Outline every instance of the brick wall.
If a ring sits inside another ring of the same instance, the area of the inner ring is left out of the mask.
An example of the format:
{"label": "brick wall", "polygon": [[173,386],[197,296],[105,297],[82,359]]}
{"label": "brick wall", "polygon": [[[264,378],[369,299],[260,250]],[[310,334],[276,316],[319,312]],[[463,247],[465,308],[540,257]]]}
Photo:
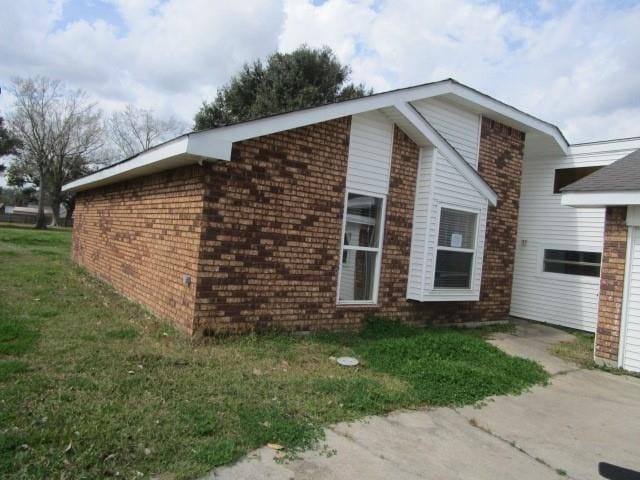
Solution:
{"label": "brick wall", "polygon": [[498,204],[496,208],[489,208],[488,212],[482,281],[478,311],[482,316],[503,319],[508,316],[510,308],[515,255],[524,148],[525,134],[487,118],[483,118],[482,122],[478,172],[498,195]]}
{"label": "brick wall", "polygon": [[264,330],[276,327],[291,330],[354,328],[369,314],[382,314],[417,323],[443,323],[504,320],[509,315],[524,137],[523,133],[485,119],[482,125],[479,170],[498,195],[498,207],[489,209],[485,258],[480,302],[449,302],[420,303],[406,300],[413,208],[419,149],[400,129],[395,129],[380,281],[378,306],[336,306],[338,272],[349,138],[349,118],[332,121],[234,144],[232,162],[208,165],[206,174],[205,217],[207,222],[198,285],[195,329],[201,332]]}
{"label": "brick wall", "polygon": [[[515,253],[523,154],[525,135],[521,132],[489,119],[482,118],[478,171],[498,195],[498,206],[488,210],[480,298],[479,302],[409,302],[404,299],[408,272],[411,235],[411,221],[406,212],[412,212],[417,156],[417,150],[411,151],[411,141],[397,130],[392,167],[392,181],[390,186],[389,203],[397,202],[398,207],[394,216],[388,214],[384,256],[383,261],[381,288],[381,298],[385,299],[381,313],[402,318],[413,323],[426,324],[441,324],[506,320],[509,314]],[[393,264],[394,268],[384,269],[387,264]],[[403,151],[404,155],[396,155],[396,151]]]}
{"label": "brick wall", "polygon": [[239,331],[270,329],[277,326],[292,330],[315,328],[339,328],[341,320],[333,315],[335,305],[347,156],[349,139],[350,117],[244,141],[234,144],[231,162],[208,164],[205,179],[207,186],[204,215],[207,223],[202,249],[201,269],[198,287],[196,330]]}
{"label": "brick wall", "polygon": [[[171,320],[182,329],[191,333],[193,323],[199,249],[202,231],[202,213],[204,186],[201,167],[194,166],[182,168],[100,188],[78,193],[74,215],[73,245],[72,258],[92,273],[110,283],[126,296],[142,303],[155,313]],[[190,274],[194,282],[191,287],[182,286],[182,274]]]}
{"label": "brick wall", "polygon": [[[189,333],[261,331],[276,328],[291,330],[341,329],[358,327],[367,314],[387,315],[420,324],[502,320],[507,317],[510,303],[524,134],[486,119],[482,123],[479,171],[498,194],[498,208],[489,208],[480,302],[413,302],[406,299],[414,199],[419,149],[400,129],[395,127],[380,280],[378,306],[337,306],[336,301],[349,141],[350,117],[234,143],[231,161],[182,168],[78,194],[75,215],[73,258],[87,269],[114,285],[118,290],[174,322]],[[192,275],[192,287],[182,286],[182,274]]]}
{"label": "brick wall", "polygon": [[603,253],[602,259],[597,329],[595,347],[595,357],[615,362],[618,357],[622,304],[623,296],[627,238],[626,207],[610,207],[606,208]]}

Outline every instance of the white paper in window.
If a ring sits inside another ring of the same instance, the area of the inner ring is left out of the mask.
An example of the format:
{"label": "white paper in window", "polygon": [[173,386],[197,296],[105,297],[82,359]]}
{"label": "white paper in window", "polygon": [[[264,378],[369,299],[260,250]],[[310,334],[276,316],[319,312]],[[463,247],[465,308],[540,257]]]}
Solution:
{"label": "white paper in window", "polygon": [[450,247],[455,248],[461,248],[462,246],[463,235],[459,233],[453,233],[451,234],[450,243]]}

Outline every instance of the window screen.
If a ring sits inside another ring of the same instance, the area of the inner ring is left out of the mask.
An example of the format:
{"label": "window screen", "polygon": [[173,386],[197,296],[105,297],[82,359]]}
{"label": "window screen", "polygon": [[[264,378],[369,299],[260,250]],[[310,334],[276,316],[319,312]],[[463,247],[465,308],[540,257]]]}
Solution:
{"label": "window screen", "polygon": [[475,250],[475,238],[477,218],[477,214],[469,212],[447,208],[442,208],[438,233],[438,242],[434,283],[434,288],[470,288],[473,268],[473,261]]}
{"label": "window screen", "polygon": [[447,208],[442,208],[441,210],[438,240],[438,246],[460,248],[473,249],[475,240],[476,214]]}

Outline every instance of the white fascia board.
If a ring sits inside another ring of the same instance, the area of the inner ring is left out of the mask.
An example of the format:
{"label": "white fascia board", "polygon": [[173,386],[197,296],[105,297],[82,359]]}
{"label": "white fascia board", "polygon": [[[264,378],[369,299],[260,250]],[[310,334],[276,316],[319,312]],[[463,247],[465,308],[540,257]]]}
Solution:
{"label": "white fascia board", "polygon": [[618,151],[622,152],[640,149],[640,137],[629,137],[631,138],[612,139],[593,142],[574,144],[570,145],[570,154],[575,155],[585,155],[604,152],[613,152]]}
{"label": "white fascia board", "polygon": [[[245,122],[240,124],[192,133],[175,139],[162,145],[142,153],[136,157],[121,164],[72,182],[63,187],[64,191],[72,191],[99,181],[104,184],[109,177],[122,176],[123,172],[132,172],[150,164],[162,162],[181,154],[188,154],[208,159],[230,160],[232,144],[236,142],[370,111],[392,107],[396,104],[401,104],[442,95],[453,94],[470,102],[474,102],[483,108],[509,118],[530,128],[552,136],[563,150],[567,150],[566,142],[557,128],[551,125],[459,83],[451,79],[442,81],[359,98],[334,104],[320,106]],[[172,169],[175,162],[168,162]],[[163,165],[156,165],[160,170]]]}
{"label": "white fascia board", "polygon": [[495,207],[497,204],[497,195],[493,189],[485,182],[479,174],[444,138],[413,106],[407,103],[398,103],[394,105],[397,111],[418,130],[432,144],[433,144],[458,172],[464,178]]}
{"label": "white fascia board", "polygon": [[618,192],[568,192],[562,193],[561,200],[562,205],[580,208],[592,208],[612,206],[635,206],[640,205],[640,191],[620,191]]}
{"label": "white fascia board", "polygon": [[320,106],[245,122],[238,124],[194,133],[193,136],[209,136],[235,142],[288,130],[383,108],[388,107],[399,101],[411,101],[450,93],[451,83],[448,79],[444,81],[386,93],[376,94],[338,103]]}
{"label": "white fascia board", "polygon": [[448,94],[452,94],[478,105],[483,109],[514,120],[530,129],[539,131],[552,137],[566,155],[569,150],[569,145],[557,127],[534,117],[506,104],[450,79],[442,81],[359,98],[351,100],[268,117],[225,127],[198,132],[191,135],[209,136],[235,142],[322,122],[392,106],[398,103],[410,102]]}
{"label": "white fascia board", "polygon": [[200,160],[214,159],[229,160],[231,155],[231,143],[219,141],[214,142],[204,141],[200,139],[194,140],[190,134],[182,136],[144,152],[131,159],[99,171],[66,184],[62,188],[63,192],[83,190],[90,188],[94,185],[102,185],[159,171],[179,166],[193,164]]}
{"label": "white fascia board", "polygon": [[559,128],[554,125],[534,117],[519,110],[471,88],[456,82],[452,82],[451,93],[470,102],[475,103],[502,116],[510,118],[519,123],[530,128],[541,132],[552,137],[562,150],[565,155],[569,153],[570,146],[562,134]]}

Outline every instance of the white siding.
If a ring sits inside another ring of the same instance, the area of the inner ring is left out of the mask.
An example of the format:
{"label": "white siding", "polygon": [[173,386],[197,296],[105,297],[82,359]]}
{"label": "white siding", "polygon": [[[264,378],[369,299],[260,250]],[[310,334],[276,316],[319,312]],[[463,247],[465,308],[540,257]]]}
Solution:
{"label": "white siding", "polygon": [[[418,192],[427,192],[428,200],[425,204],[424,196],[416,195],[416,211],[421,210],[420,220],[414,215],[414,230],[413,234],[410,267],[411,271],[408,290],[408,298],[425,301],[467,301],[478,300],[479,296],[488,201],[459,174],[436,149],[434,155],[424,154],[420,169],[430,170],[427,174],[419,176]],[[470,289],[434,289],[433,285],[438,231],[439,212],[441,207],[448,207],[474,211],[478,214],[477,233],[473,275]],[[418,277],[420,270],[423,276]],[[429,182],[426,186],[423,182]]]}
{"label": "white siding", "polygon": [[631,371],[640,372],[640,228],[634,227],[630,229],[630,240],[629,265],[627,265],[627,281],[625,305],[626,313],[624,331],[622,341],[622,367]]}
{"label": "white siding", "polygon": [[467,162],[477,169],[481,123],[480,116],[457,106],[437,99],[428,99],[413,103],[415,107],[421,114],[458,152]]}
{"label": "white siding", "polygon": [[351,126],[347,176],[347,188],[362,191],[386,195],[388,191],[390,168],[393,140],[393,125],[383,113],[375,111],[353,116]]}
{"label": "white siding", "polygon": [[523,170],[511,309],[511,315],[588,331],[595,331],[599,288],[599,278],[547,273],[542,272],[542,255],[544,247],[571,250],[602,251],[604,218],[604,209],[578,209],[561,205],[561,195],[552,193],[555,169],[609,164],[631,152],[634,148],[628,141],[575,146],[571,150],[570,155],[562,157],[537,157],[525,156]]}
{"label": "white siding", "polygon": [[422,294],[424,289],[425,271],[426,239],[427,229],[429,217],[429,208],[432,202],[432,193],[433,191],[431,178],[434,171],[434,154],[435,152],[433,148],[421,148],[416,187],[416,195],[414,205],[414,212],[412,232],[412,238],[407,296],[409,298],[418,300],[422,299]]}

